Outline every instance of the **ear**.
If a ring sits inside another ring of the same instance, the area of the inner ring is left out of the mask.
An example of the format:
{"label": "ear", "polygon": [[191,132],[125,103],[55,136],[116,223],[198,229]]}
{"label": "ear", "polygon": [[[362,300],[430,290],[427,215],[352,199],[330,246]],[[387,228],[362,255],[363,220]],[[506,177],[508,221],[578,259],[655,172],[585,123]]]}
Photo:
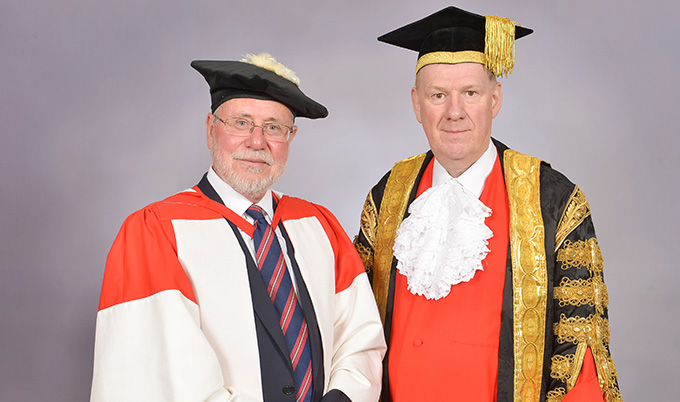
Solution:
{"label": "ear", "polygon": [[298,129],[298,126],[294,125],[292,128],[292,133],[291,131],[290,137],[288,143],[290,144],[295,137],[296,134]]}
{"label": "ear", "polygon": [[212,146],[213,140],[212,140],[214,133],[213,117],[212,113],[208,113],[207,117],[206,118],[206,137],[208,148],[212,150]]}
{"label": "ear", "polygon": [[500,82],[495,83],[494,91],[492,97],[492,118],[495,118],[499,111],[500,111],[502,103],[502,86]]}
{"label": "ear", "polygon": [[418,122],[422,124],[419,98],[416,87],[411,88],[411,96],[413,108],[416,117]]}

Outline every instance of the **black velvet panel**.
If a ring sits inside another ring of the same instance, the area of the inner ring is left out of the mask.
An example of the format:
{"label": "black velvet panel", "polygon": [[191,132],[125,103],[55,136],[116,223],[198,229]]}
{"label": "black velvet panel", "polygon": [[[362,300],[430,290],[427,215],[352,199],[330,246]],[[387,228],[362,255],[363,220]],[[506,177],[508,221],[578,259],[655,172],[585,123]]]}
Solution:
{"label": "black velvet panel", "polygon": [[483,32],[463,27],[455,27],[442,29],[435,31],[426,37],[421,46],[418,58],[427,53],[444,51],[447,52],[470,51],[476,51],[484,53],[485,45],[485,37]]}

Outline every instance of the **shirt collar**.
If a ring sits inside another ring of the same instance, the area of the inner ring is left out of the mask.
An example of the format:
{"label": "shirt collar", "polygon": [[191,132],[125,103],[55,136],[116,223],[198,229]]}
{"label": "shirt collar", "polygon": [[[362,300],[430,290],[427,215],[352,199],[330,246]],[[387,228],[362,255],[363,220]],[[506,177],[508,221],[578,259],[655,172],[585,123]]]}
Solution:
{"label": "shirt collar", "polygon": [[[211,166],[207,175],[208,180],[222,200],[224,205],[239,215],[246,217],[250,222],[253,219],[244,213],[253,203],[244,196],[235,190],[218,176]],[[263,198],[259,202],[255,203],[262,208],[266,213],[266,218],[270,223],[274,213],[272,193],[269,189]]]}
{"label": "shirt collar", "polygon": [[[463,187],[478,198],[480,197],[483,190],[486,179],[492,170],[497,156],[497,151],[492,141],[489,141],[489,146],[482,156],[457,178],[453,178],[459,182]],[[452,178],[446,170],[435,158],[433,168],[433,176],[432,183],[433,187],[440,185]]]}

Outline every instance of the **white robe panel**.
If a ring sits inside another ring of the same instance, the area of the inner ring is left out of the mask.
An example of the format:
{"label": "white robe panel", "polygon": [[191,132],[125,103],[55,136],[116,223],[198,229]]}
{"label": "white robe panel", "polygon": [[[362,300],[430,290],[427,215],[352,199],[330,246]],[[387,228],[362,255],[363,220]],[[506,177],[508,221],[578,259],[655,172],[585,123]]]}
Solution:
{"label": "white robe panel", "polygon": [[256,329],[245,256],[233,231],[224,219],[213,220],[173,220],[179,259],[191,282],[200,308],[200,323],[201,329],[217,354],[221,366],[225,384],[244,397],[262,400],[262,390]]}
{"label": "white robe panel", "polygon": [[354,402],[362,402],[377,401],[380,395],[382,375],[382,361],[386,347],[383,335],[383,328],[369,281],[366,273],[362,273],[354,278],[353,284],[335,295],[335,316],[333,355],[328,387],[340,389]]}
{"label": "white robe panel", "polygon": [[[179,401],[194,402],[217,401],[239,401],[244,399],[232,398],[224,387],[218,359],[200,329],[198,306],[176,290],[166,290],[149,297],[115,305],[99,312],[97,316],[97,332],[95,342],[95,361],[91,402],[156,402]],[[168,377],[177,381],[167,381]]]}

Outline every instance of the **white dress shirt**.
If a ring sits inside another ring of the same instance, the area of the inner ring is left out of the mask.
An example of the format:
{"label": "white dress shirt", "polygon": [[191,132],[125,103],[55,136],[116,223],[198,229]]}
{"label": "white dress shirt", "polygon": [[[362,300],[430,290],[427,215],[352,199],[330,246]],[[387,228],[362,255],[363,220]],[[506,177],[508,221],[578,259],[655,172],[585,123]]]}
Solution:
{"label": "white dress shirt", "polygon": [[[208,170],[207,179],[227,207],[253,225],[255,220],[246,213],[247,209],[254,203],[235,190],[218,176],[212,167]],[[271,189],[266,192],[262,199],[255,204],[259,206],[263,209],[265,218],[270,225],[272,224],[272,218],[274,214],[273,198]],[[296,280],[287,251],[287,245],[279,227],[277,225],[275,232],[290,275],[297,295],[297,289]],[[246,233],[239,229],[239,231],[249,249],[255,261],[255,253],[254,240]]]}
{"label": "white dress shirt", "polygon": [[[456,180],[472,194],[479,198],[483,190],[485,181],[493,169],[497,155],[497,151],[492,141],[489,141],[489,146],[482,156],[457,178],[453,178]],[[446,170],[435,158],[433,169],[432,187],[440,185],[452,178]]]}

